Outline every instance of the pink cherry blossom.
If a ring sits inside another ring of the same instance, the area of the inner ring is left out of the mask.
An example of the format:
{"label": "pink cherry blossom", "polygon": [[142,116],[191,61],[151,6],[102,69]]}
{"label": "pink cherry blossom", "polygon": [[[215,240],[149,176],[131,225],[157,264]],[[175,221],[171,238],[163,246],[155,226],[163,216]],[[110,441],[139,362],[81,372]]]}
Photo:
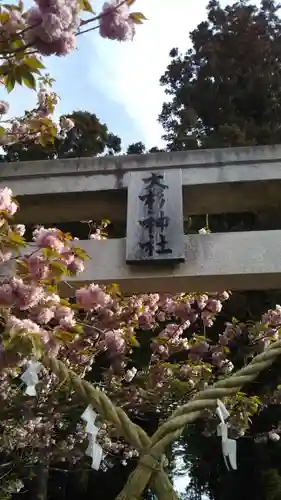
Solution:
{"label": "pink cherry blossom", "polygon": [[109,306],[112,301],[109,295],[104,292],[98,285],[92,284],[88,287],[84,287],[76,291],[76,298],[78,303],[83,309],[87,310],[91,310],[98,307],[102,307]]}
{"label": "pink cherry blossom", "polygon": [[118,7],[118,0],[112,0],[111,3],[105,2],[102,8],[101,16],[100,21],[100,34],[102,37],[120,41],[128,40],[132,40],[135,34],[135,26],[132,20],[129,16],[129,8],[127,4],[119,5]]}
{"label": "pink cherry blossom", "polygon": [[80,273],[84,271],[85,267],[84,261],[80,258],[78,257],[74,257],[74,258],[68,265],[68,269],[72,274],[76,274]]}
{"label": "pink cherry blossom", "polygon": [[12,200],[12,191],[8,188],[6,187],[0,190],[0,211],[4,211],[10,216],[14,215],[16,213],[17,209],[18,208],[16,203]]}
{"label": "pink cherry blossom", "polygon": [[[9,110],[9,106],[8,102],[1,100],[0,101],[0,113],[1,115],[6,114]],[[3,188],[7,190],[9,188]]]}
{"label": "pink cherry blossom", "polygon": [[109,351],[111,355],[119,354],[124,352],[126,347],[126,343],[120,331],[116,330],[111,330],[113,331],[106,331],[104,334],[104,344],[105,348]]}
{"label": "pink cherry blossom", "polygon": [[16,224],[18,225],[13,226],[13,231],[14,231],[20,235],[20,236],[24,236],[26,229],[25,225],[21,224]]}
{"label": "pink cherry blossom", "polygon": [[34,46],[44,55],[48,55],[55,54],[60,56],[65,55],[75,48],[76,40],[75,34],[79,26],[80,22],[78,14],[78,4],[69,0],[65,3],[60,0],[53,0],[48,2],[38,1],[37,6],[30,9],[27,16],[27,24],[30,28],[25,33],[26,42]]}
{"label": "pink cherry blossom", "polygon": [[53,308],[43,307],[37,306],[31,310],[31,316],[34,320],[40,324],[44,324],[45,325],[49,323],[54,317],[55,315],[54,310]]}
{"label": "pink cherry blossom", "polygon": [[61,236],[61,232],[57,228],[45,229],[43,226],[34,230],[33,235],[33,239],[36,245],[40,248],[49,248],[58,252],[62,252],[65,246]]}
{"label": "pink cherry blossom", "polygon": [[12,289],[14,301],[15,306],[22,310],[27,310],[37,305],[44,296],[44,289],[40,286],[35,285],[37,284],[30,284],[24,283],[22,279],[14,277],[10,281]]}
{"label": "pink cherry blossom", "polygon": [[39,254],[33,254],[25,257],[24,261],[26,264],[31,277],[38,280],[47,279],[50,274],[49,264],[46,258],[43,256]]}
{"label": "pink cherry blossom", "polygon": [[7,281],[0,284],[0,307],[10,307],[15,303],[15,299],[12,286],[11,285],[8,280]]}

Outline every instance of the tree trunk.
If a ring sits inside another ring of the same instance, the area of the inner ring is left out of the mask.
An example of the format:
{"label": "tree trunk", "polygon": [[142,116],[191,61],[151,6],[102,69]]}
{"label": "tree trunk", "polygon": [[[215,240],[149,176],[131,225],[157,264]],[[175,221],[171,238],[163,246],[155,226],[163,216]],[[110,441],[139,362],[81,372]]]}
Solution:
{"label": "tree trunk", "polygon": [[39,463],[35,469],[35,476],[33,481],[32,496],[32,500],[47,500],[48,487],[49,469],[48,464],[44,463]]}

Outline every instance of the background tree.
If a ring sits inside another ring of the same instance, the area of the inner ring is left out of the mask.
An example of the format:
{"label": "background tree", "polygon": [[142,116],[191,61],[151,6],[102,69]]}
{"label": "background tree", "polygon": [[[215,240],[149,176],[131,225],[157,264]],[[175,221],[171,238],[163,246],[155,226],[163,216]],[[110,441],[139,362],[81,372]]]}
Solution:
{"label": "background tree", "polygon": [[146,150],[145,144],[140,141],[141,142],[133,143],[127,147],[127,155],[133,154],[137,154],[154,153],[166,151],[164,149],[160,149],[156,146],[153,147],[148,150]]}
{"label": "background tree", "polygon": [[136,142],[138,143],[134,143],[128,146],[127,151],[127,153],[128,155],[133,154],[144,154],[145,152],[145,145],[141,142]]}
{"label": "background tree", "polygon": [[281,22],[278,13],[279,5],[272,0],[263,0],[260,7],[241,1],[224,8],[215,0],[211,0],[207,7],[207,20],[200,23],[190,36],[191,48],[183,55],[175,48],[170,51],[171,61],[160,81],[169,97],[169,101],[164,103],[159,119],[165,130],[164,136],[169,150],[182,150],[186,149],[269,144],[279,143],[281,138],[281,48],[280,44]]}
{"label": "background tree", "polygon": [[[59,134],[55,137],[54,142],[46,145],[35,143],[33,139],[26,137],[24,141],[14,143],[7,145],[3,145],[3,153],[0,157],[0,162],[31,161],[60,158],[90,157],[101,155],[112,155],[121,153],[122,142],[120,137],[110,132],[106,124],[101,123],[96,115],[87,111],[76,111],[63,117],[59,120],[63,123],[69,119],[74,125],[68,130],[63,129],[63,133]],[[140,141],[132,144],[128,146],[126,154],[139,154],[163,152],[164,150],[155,146],[147,150],[144,144]]]}
{"label": "background tree", "polygon": [[[211,1],[207,8],[207,21],[201,22],[191,34],[191,48],[183,55],[175,48],[170,51],[171,60],[161,80],[170,100],[163,105],[159,120],[164,127],[168,150],[180,150],[201,148],[262,145],[280,143],[281,103],[281,48],[280,44],[281,22],[278,13],[279,6],[275,2],[266,0],[258,7],[242,1],[223,8],[217,1]],[[235,500],[238,495],[241,500],[247,499],[250,491],[255,500],[274,500],[280,497],[280,471],[281,443],[269,441],[255,443],[252,438],[257,429],[265,429],[269,421],[278,426],[281,419],[280,407],[269,405],[253,423],[246,435],[238,440],[239,470],[234,473],[228,473],[223,462],[219,445],[215,438],[202,436],[199,423],[192,430],[188,429],[183,440],[184,458],[191,477],[191,481],[184,498],[199,500],[205,492],[211,500]],[[270,214],[237,214],[211,215],[208,219],[211,230],[215,232],[219,231],[265,229],[281,227],[280,214],[276,212]],[[224,320],[230,320],[234,315],[242,322],[255,320],[266,304],[270,307],[280,299],[270,291],[238,294],[234,293],[228,306],[224,311]],[[200,217],[193,217],[188,230],[192,233],[204,225]]]}
{"label": "background tree", "polygon": [[70,120],[74,125],[69,130],[65,130],[63,134],[58,135],[54,140],[54,143],[44,146],[37,144],[31,139],[26,138],[24,141],[9,145],[3,146],[4,154],[1,161],[28,161],[59,158],[88,157],[104,154],[113,154],[120,153],[121,149],[121,139],[116,135],[109,132],[106,124],[102,124],[95,114],[87,111],[76,111],[66,116],[61,117],[61,121],[65,121]]}

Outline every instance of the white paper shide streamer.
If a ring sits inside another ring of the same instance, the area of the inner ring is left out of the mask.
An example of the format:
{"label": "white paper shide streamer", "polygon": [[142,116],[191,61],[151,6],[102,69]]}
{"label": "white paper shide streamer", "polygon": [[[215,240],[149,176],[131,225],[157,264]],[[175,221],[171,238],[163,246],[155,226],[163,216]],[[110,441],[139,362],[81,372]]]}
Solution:
{"label": "white paper shide streamer", "polygon": [[217,407],[216,412],[220,420],[220,424],[217,427],[217,435],[221,437],[222,441],[222,451],[225,463],[228,470],[231,468],[234,470],[237,470],[237,444],[235,440],[228,438],[228,425],[225,421],[230,415],[222,401],[217,400]]}
{"label": "white paper shide streamer", "polygon": [[35,360],[32,360],[28,362],[28,366],[27,368],[21,376],[21,380],[26,384],[25,394],[29,396],[35,396],[37,395],[36,390],[36,385],[37,385],[39,381],[38,374],[40,371],[42,366],[41,363]]}
{"label": "white paper shide streamer", "polygon": [[86,422],[86,431],[88,435],[88,441],[89,439],[88,447],[85,453],[87,456],[91,457],[92,461],[92,468],[95,470],[99,470],[100,465],[102,458],[102,449],[100,445],[96,441],[96,437],[99,429],[96,427],[95,422],[97,415],[93,409],[91,405],[89,405],[80,417]]}

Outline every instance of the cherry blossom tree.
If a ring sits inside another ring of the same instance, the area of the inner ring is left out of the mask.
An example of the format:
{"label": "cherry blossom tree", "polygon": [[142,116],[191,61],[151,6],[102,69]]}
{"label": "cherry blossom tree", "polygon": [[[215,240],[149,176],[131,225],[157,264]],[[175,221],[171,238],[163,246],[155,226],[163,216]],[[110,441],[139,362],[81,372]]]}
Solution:
{"label": "cherry blossom tree", "polygon": [[[55,228],[47,229],[41,227],[34,230],[32,244],[26,248],[23,226],[12,226],[9,219],[18,210],[10,189],[1,190],[0,202],[1,214],[1,258],[4,270],[0,286],[0,296],[2,327],[1,342],[1,450],[14,467],[28,470],[44,458],[44,465],[61,461],[74,463],[85,460],[87,437],[81,416],[84,404],[73,391],[58,382],[55,377],[42,367],[40,373],[36,401],[24,393],[21,377],[31,357],[39,357],[42,351],[51,356],[57,356],[82,377],[91,377],[94,373],[94,382],[133,417],[148,410],[159,411],[162,419],[194,393],[217,379],[230,373],[235,368],[230,359],[237,340],[247,333],[249,358],[278,338],[281,310],[280,306],[264,315],[260,323],[242,328],[240,324],[227,324],[223,333],[213,340],[208,338],[208,332],[229,296],[228,292],[208,294],[146,294],[139,296],[123,297],[116,285],[106,288],[94,284],[77,290],[71,300],[59,294],[59,281],[82,271],[87,257],[79,247],[79,241]],[[279,400],[279,388],[269,396],[266,392],[264,399],[242,393],[226,401],[231,411],[232,432],[236,437],[244,433],[250,416],[268,402],[268,398]],[[98,438],[104,452],[103,468],[107,468],[114,458],[124,462],[136,456],[138,452],[115,435],[115,429],[108,422],[100,422]],[[213,414],[206,411],[206,432],[212,433],[217,425]],[[89,237],[97,239],[105,238],[99,229]],[[277,438],[279,429],[270,429],[269,439]]]}
{"label": "cherry blossom tree", "polygon": [[[21,488],[24,480],[38,463],[46,470],[51,464],[64,461],[68,464],[86,463],[87,433],[81,416],[86,406],[66,384],[59,383],[55,376],[36,361],[36,392],[26,389],[27,373],[31,360],[39,360],[42,353],[59,358],[81,377],[86,377],[109,395],[113,402],[123,407],[133,419],[149,410],[164,418],[177,406],[220,377],[227,376],[237,367],[233,361],[233,354],[239,341],[246,338],[247,361],[279,337],[281,307],[268,311],[257,324],[243,325],[235,322],[227,324],[221,335],[214,333],[216,318],[229,298],[229,291],[198,294],[147,294],[124,297],[116,285],[105,287],[95,284],[75,290],[67,282],[68,277],[82,272],[87,255],[80,249],[76,238],[55,228],[35,227],[32,244],[26,245],[24,225],[13,225],[12,219],[18,208],[9,187],[0,190],[0,260],[1,264],[0,301],[1,332],[0,337],[0,450],[4,459],[1,487],[3,496]],[[59,98],[51,89],[52,78],[40,74],[44,68],[42,57],[51,55],[64,56],[74,49],[77,37],[90,30],[99,30],[100,36],[119,41],[131,40],[135,34],[135,26],[145,19],[141,13],[130,12],[133,0],[105,3],[100,14],[96,14],[87,0],[38,0],[32,8],[25,12],[22,4],[3,6],[0,13],[1,82],[10,93],[18,83],[34,89],[39,85],[37,106],[22,117],[2,121],[0,132],[2,145],[30,139],[44,146],[74,126],[70,118],[62,117],[58,125],[52,115]],[[280,390],[276,387],[261,396],[242,394],[225,400],[232,415],[230,421],[233,435],[238,436],[245,432],[250,416],[265,405],[280,398]],[[101,466],[105,469],[119,459],[123,464],[138,455],[138,451],[118,437],[112,424],[98,419],[99,430],[97,438],[103,450],[104,456]],[[215,427],[215,415],[206,411],[206,432],[212,433]],[[278,440],[280,429],[268,429],[267,438]],[[8,113],[8,102],[1,101],[0,108],[2,118]],[[105,237],[101,226],[89,238],[100,239]],[[62,293],[62,282],[70,293]]]}

